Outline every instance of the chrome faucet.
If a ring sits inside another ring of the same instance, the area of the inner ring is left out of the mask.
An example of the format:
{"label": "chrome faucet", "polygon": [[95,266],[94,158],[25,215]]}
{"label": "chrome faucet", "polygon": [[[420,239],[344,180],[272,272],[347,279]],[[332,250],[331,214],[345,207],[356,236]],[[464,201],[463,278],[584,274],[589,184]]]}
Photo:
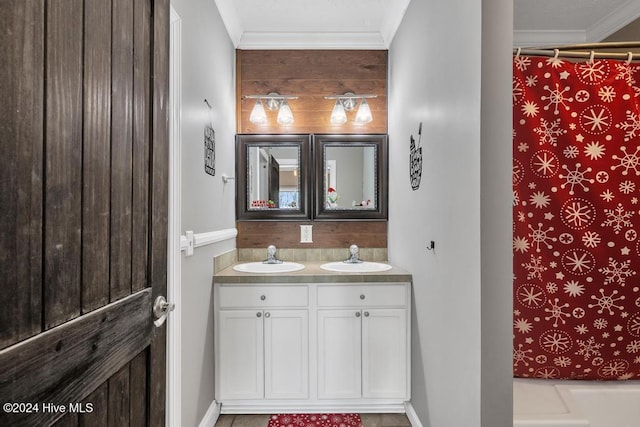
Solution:
{"label": "chrome faucet", "polygon": [[269,245],[267,248],[267,259],[263,261],[263,263],[268,264],[279,264],[283,263],[283,261],[276,258],[276,247],[273,245]]}
{"label": "chrome faucet", "polygon": [[362,263],[363,261],[359,259],[359,249],[357,245],[353,244],[349,247],[350,257],[342,262],[347,263]]}

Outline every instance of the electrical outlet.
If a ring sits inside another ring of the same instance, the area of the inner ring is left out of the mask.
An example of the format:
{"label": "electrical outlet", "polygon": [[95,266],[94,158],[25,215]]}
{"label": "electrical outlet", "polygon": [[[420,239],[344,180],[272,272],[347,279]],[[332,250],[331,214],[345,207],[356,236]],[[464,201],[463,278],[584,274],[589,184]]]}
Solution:
{"label": "electrical outlet", "polygon": [[312,225],[300,225],[301,234],[300,235],[300,242],[303,243],[312,243]]}

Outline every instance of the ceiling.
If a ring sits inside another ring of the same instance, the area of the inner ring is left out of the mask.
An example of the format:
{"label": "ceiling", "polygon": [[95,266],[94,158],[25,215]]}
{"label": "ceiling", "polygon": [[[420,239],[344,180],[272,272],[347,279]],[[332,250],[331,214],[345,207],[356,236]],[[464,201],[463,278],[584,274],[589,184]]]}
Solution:
{"label": "ceiling", "polygon": [[[411,0],[214,0],[236,48],[245,49],[388,49],[395,33]],[[514,0],[514,46],[537,46],[597,42],[640,17],[640,0]]]}
{"label": "ceiling", "polygon": [[394,34],[402,19],[410,0],[215,0],[217,6],[227,29],[236,47],[243,49],[308,49],[317,48],[374,49],[388,49]]}
{"label": "ceiling", "polygon": [[640,17],[640,1],[636,0],[514,0],[514,46],[541,46],[550,45],[600,42],[608,36]]}

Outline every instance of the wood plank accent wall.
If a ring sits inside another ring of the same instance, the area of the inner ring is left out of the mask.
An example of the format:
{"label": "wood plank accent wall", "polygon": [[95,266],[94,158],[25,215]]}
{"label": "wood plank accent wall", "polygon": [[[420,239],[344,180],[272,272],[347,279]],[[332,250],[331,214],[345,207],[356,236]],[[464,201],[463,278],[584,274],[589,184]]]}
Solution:
{"label": "wood plank accent wall", "polygon": [[[381,50],[236,50],[237,70],[237,133],[387,133],[387,51]],[[279,126],[276,121],[277,111],[267,111],[268,123],[264,125],[253,125],[249,120],[251,111],[255,103],[254,99],[244,99],[246,95],[265,95],[271,92],[300,96],[289,102],[295,121],[293,125]],[[335,101],[323,99],[328,95],[340,95],[350,91],[356,94],[374,94],[378,97],[368,100],[373,116],[373,122],[363,125],[357,125],[353,123],[357,109],[347,113],[348,122],[343,125],[332,125],[329,120]]]}
{"label": "wood plank accent wall", "polygon": [[319,221],[313,222],[313,243],[300,243],[300,224],[312,224],[308,222],[288,221],[239,221],[237,224],[238,232],[235,245],[239,248],[265,248],[272,243],[279,248],[302,248],[306,249],[325,248],[345,248],[354,243],[363,248],[387,248],[387,223],[380,221],[347,221],[339,222]]}
{"label": "wood plank accent wall", "polygon": [[[270,134],[305,133],[387,133],[387,51],[379,50],[236,50],[237,91],[236,96],[237,133]],[[364,247],[387,248],[387,222],[314,222],[313,243],[299,244],[300,230],[299,225],[310,222],[270,221],[237,222],[238,234],[236,241],[237,248],[261,248],[274,242],[273,237],[278,235],[278,245],[283,248],[323,248],[346,247],[353,241]],[[281,126],[276,123],[277,111],[266,110],[268,121],[267,125],[254,125],[248,120],[255,101],[243,96],[266,94],[272,92],[300,96],[289,102],[295,121],[293,125]],[[332,125],[329,120],[335,101],[323,99],[328,95],[340,95],[350,91],[356,94],[374,94],[378,97],[368,100],[374,120],[367,125],[356,125],[353,120],[357,111],[347,112],[348,122],[343,125]]]}

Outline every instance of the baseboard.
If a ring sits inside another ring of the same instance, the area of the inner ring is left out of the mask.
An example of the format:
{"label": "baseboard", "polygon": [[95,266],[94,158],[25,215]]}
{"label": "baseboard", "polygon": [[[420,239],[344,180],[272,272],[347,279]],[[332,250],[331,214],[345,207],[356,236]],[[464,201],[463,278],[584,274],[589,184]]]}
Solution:
{"label": "baseboard", "polygon": [[423,427],[423,426],[418,417],[411,403],[412,402],[405,402],[405,411],[406,415],[410,422],[412,427]]}
{"label": "baseboard", "polygon": [[209,407],[206,412],[199,425],[199,427],[214,427],[221,412],[221,405],[214,400]]}
{"label": "baseboard", "polygon": [[259,414],[282,413],[349,413],[404,413],[405,409],[404,402],[379,402],[349,403],[342,401],[326,401],[309,403],[309,402],[304,403],[291,401],[281,402],[270,401],[266,403],[263,401],[225,401],[221,409],[221,414]]}

